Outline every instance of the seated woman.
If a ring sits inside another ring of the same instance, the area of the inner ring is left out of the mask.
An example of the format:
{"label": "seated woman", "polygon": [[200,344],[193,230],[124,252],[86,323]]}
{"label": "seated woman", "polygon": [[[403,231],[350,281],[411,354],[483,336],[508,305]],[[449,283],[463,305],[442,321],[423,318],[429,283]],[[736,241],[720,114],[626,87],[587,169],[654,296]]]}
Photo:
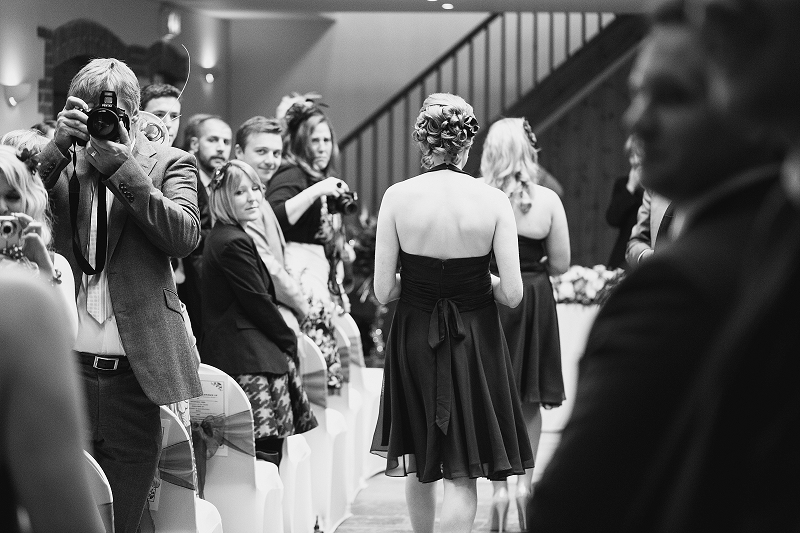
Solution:
{"label": "seated woman", "polygon": [[210,186],[209,209],[214,225],[206,240],[203,255],[203,275],[201,283],[203,330],[200,351],[202,361],[223,370],[237,380],[249,398],[253,410],[256,451],[280,454],[283,438],[318,426],[297,372],[297,338],[276,307],[274,286],[252,238],[244,230],[245,225],[259,216],[259,205],[263,197],[262,185],[252,167],[234,159],[216,171]]}
{"label": "seated woman", "polygon": [[[66,311],[65,318],[73,338],[77,332],[78,319],[72,271],[67,259],[49,249],[52,233],[48,213],[48,194],[41,180],[35,173],[35,162],[29,149],[17,150],[9,145],[0,145],[0,216],[12,226],[19,228],[19,234],[15,231],[9,234],[0,236],[0,266],[10,261],[23,263],[39,273],[44,279],[59,287]],[[3,139],[20,139],[9,132]],[[36,132],[38,137],[45,138]]]}
{"label": "seated woman", "polygon": [[298,280],[304,293],[311,303],[308,317],[301,325],[302,330],[320,347],[328,366],[328,389],[339,389],[344,377],[333,333],[332,318],[337,309],[334,297],[346,297],[339,281],[344,238],[337,200],[349,191],[347,183],[331,175],[337,170],[338,150],[330,121],[311,100],[303,100],[290,106],[284,118],[286,126],[284,134],[284,163],[269,182],[267,197],[280,224],[287,242],[284,257],[286,269]]}

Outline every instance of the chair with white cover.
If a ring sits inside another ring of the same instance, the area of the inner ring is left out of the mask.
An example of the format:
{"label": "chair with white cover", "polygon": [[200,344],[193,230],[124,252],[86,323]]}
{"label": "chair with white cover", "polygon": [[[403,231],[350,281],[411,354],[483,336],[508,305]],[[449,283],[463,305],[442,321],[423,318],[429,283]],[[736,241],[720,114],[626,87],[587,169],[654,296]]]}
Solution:
{"label": "chair with white cover", "polygon": [[363,453],[360,467],[361,473],[361,478],[365,480],[377,473],[382,472],[386,467],[386,460],[369,452],[375,427],[377,423],[383,377],[383,368],[366,368],[360,331],[353,317],[348,313],[334,316],[334,325],[350,340],[350,383],[351,391],[355,390],[360,393],[362,402],[361,411],[362,425]]}
{"label": "chair with white cover", "polygon": [[[363,472],[364,454],[369,452],[365,445],[364,430],[365,422],[361,392],[348,380],[344,383],[342,388],[343,392],[341,396],[329,396],[329,406],[339,411],[345,416],[348,428],[347,439],[347,447],[349,451],[346,458],[346,467],[348,484],[347,488],[349,501],[354,501],[357,492],[366,486],[365,481],[362,476]],[[334,324],[334,331],[335,340],[341,351],[349,354],[346,358],[349,362],[352,369],[352,355],[355,351],[350,339],[341,326]],[[353,373],[349,373],[351,380]]]}
{"label": "chair with white cover", "polygon": [[105,527],[106,533],[114,533],[113,506],[113,494],[108,480],[104,472],[100,466],[90,453],[84,450],[84,454],[86,461],[86,469],[89,475],[90,488],[96,505]]}
{"label": "chair with white cover", "polygon": [[284,533],[308,533],[314,530],[315,518],[311,496],[312,490],[311,449],[302,434],[295,434],[284,439],[283,450],[283,455],[279,469],[284,488],[283,500]]}
{"label": "chair with white cover", "polygon": [[255,459],[253,420],[251,405],[244,391],[234,379],[222,371],[209,365],[201,364],[199,370],[203,391],[203,396],[191,400],[193,431],[210,420],[223,421],[236,420],[236,436],[228,435],[226,423],[216,426],[215,433],[223,439],[222,444],[211,457],[206,459],[204,467],[198,466],[198,471],[204,470],[203,496],[219,510],[226,533],[283,533],[283,485],[277,467],[274,463]]}
{"label": "chair with white cover", "polygon": [[344,415],[335,409],[327,407],[327,367],[324,357],[315,343],[307,335],[301,335],[298,340],[298,353],[300,361],[300,370],[304,386],[319,424],[317,428],[302,434],[311,449],[312,484],[312,502],[314,515],[319,518],[320,528],[324,531],[332,531],[349,516],[349,504],[347,490],[345,457],[347,453],[347,424]]}
{"label": "chair with white cover", "polygon": [[182,421],[169,408],[161,406],[162,448],[157,475],[148,499],[148,506],[142,519],[143,522],[151,520],[155,531],[159,533],[222,533],[223,529],[220,514],[212,504],[197,497],[195,490],[194,465],[191,440]]}

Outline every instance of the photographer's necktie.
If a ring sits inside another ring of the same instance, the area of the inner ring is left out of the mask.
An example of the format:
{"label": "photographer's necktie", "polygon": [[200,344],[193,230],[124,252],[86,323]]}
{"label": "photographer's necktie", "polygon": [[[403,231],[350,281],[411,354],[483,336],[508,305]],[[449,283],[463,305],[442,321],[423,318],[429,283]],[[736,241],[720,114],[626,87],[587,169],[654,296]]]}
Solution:
{"label": "photographer's necktie", "polygon": [[[110,315],[110,309],[105,272],[99,272],[94,275],[87,275],[87,313],[102,325]],[[98,220],[99,216],[108,217],[106,212],[100,213],[99,204],[105,209],[106,202],[101,200],[101,196],[105,200],[106,194],[106,186],[98,179],[92,204],[89,238],[88,255],[89,263],[96,264],[98,229]],[[106,246],[100,246],[101,252],[105,253]],[[101,238],[108,238],[104,231]]]}

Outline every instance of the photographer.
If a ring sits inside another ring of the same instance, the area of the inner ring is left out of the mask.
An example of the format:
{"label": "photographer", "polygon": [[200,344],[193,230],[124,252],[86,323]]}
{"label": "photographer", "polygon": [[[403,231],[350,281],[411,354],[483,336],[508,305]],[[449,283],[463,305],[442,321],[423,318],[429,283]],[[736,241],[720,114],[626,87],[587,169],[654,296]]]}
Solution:
{"label": "photographer", "polygon": [[317,343],[326,359],[329,371],[329,388],[341,388],[342,374],[331,322],[337,306],[333,296],[347,299],[340,282],[341,264],[345,241],[341,213],[349,213],[357,207],[345,181],[330,175],[335,173],[338,161],[338,149],[330,122],[317,105],[310,99],[300,97],[287,110],[284,118],[284,163],[270,181],[266,197],[273,209],[286,239],[285,260],[286,269],[299,281],[311,303],[309,316],[300,327],[309,333],[313,330],[323,332],[310,335]]}
{"label": "photographer", "polygon": [[[47,213],[48,195],[40,179],[32,173],[31,168],[35,165],[30,150],[24,147],[21,152],[4,143],[26,138],[35,147],[35,139],[31,140],[23,133],[30,130],[16,130],[4,136],[0,154],[0,269],[7,262],[18,262],[28,265],[60,290],[67,309],[66,318],[67,328],[74,339],[77,329],[77,313],[74,296],[74,284],[69,263],[62,255],[52,252],[47,248],[51,241],[52,233]],[[31,134],[45,140],[37,131]]]}
{"label": "photographer", "polygon": [[86,390],[93,454],[108,477],[114,496],[114,520],[116,533],[136,532],[157,464],[161,440],[160,406],[198,396],[202,393],[195,358],[186,333],[170,265],[170,257],[184,257],[196,247],[199,239],[199,217],[197,205],[197,171],[194,158],[181,150],[151,143],[138,129],[140,91],[136,76],[125,63],[115,59],[94,59],[81,69],[71,82],[65,107],[58,115],[56,136],[39,154],[41,176],[52,197],[55,225],[70,225],[69,231],[56,231],[55,249],[67,257],[74,271],[79,324],[75,346]]}

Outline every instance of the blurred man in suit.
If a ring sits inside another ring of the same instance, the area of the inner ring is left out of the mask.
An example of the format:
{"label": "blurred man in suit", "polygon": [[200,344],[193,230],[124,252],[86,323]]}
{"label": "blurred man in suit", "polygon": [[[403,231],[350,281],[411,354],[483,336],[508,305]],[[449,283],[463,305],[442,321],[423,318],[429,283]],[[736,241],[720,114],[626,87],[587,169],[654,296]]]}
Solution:
{"label": "blurred man in suit", "polygon": [[642,143],[642,185],[672,199],[684,221],[682,233],[673,243],[636,268],[619,286],[595,319],[581,363],[574,410],[550,463],[536,487],[531,508],[530,531],[597,532],[648,531],[649,526],[630,527],[631,513],[658,444],[667,437],[670,423],[734,296],[740,276],[741,246],[753,224],[760,200],[778,180],[778,163],[772,147],[735,129],[709,103],[705,56],[696,33],[682,20],[682,10],[665,9],[654,12],[654,24],[630,75],[631,101],[625,122]]}
{"label": "blurred man in suit", "polygon": [[797,478],[800,474],[800,432],[796,431],[800,413],[800,396],[795,381],[800,369],[797,303],[800,299],[800,98],[800,3],[795,0],[687,0],[686,12],[700,33],[711,60],[711,83],[715,104],[742,131],[764,132],[775,137],[788,153],[783,165],[781,183],[773,188],[761,205],[752,234],[742,242],[743,281],[731,311],[685,401],[681,415],[653,465],[646,490],[642,491],[639,517],[658,517],[658,531],[800,531],[800,517],[795,510],[800,494]]}

